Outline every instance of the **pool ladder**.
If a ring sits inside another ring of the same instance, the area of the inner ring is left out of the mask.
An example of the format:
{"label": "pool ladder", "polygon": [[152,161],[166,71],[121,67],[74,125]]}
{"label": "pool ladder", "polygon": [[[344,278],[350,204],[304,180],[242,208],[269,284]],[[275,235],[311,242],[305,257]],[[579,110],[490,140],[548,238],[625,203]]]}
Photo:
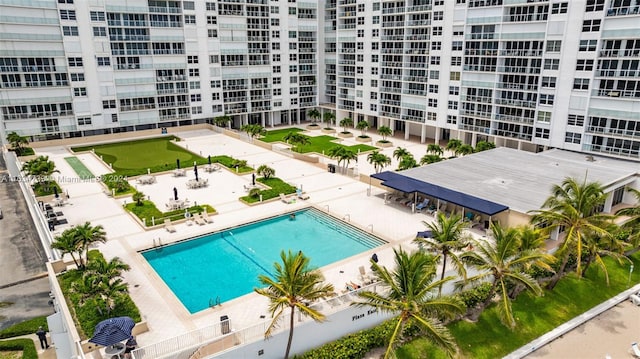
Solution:
{"label": "pool ladder", "polygon": [[161,251],[162,249],[163,244],[162,244],[160,236],[159,238],[158,236],[157,243],[155,238],[153,238],[153,249],[154,247],[157,251]]}
{"label": "pool ladder", "polygon": [[350,214],[345,214],[342,218],[342,220],[347,220],[345,221],[350,222]]}
{"label": "pool ladder", "polygon": [[214,308],[216,306],[221,306],[221,301],[219,296],[216,296],[215,301],[211,297],[209,301],[209,306],[210,308]]}

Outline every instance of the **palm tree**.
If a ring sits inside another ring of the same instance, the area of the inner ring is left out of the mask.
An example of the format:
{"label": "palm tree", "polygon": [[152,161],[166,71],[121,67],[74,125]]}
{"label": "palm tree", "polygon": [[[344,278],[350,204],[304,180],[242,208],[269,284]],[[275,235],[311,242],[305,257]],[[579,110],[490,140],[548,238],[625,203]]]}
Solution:
{"label": "palm tree", "polygon": [[571,256],[576,255],[576,270],[579,276],[582,270],[581,262],[585,236],[590,235],[607,235],[605,224],[612,220],[612,216],[598,212],[598,208],[604,203],[606,196],[598,183],[577,182],[574,178],[565,178],[561,185],[554,185],[552,189],[552,195],[544,202],[541,210],[533,211],[532,223],[547,226],[548,231],[558,228],[564,228],[565,238],[555,254],[562,259],[559,269],[552,278],[547,287],[552,290],[565,272],[566,266]]}
{"label": "palm tree", "polygon": [[106,237],[106,233],[104,230],[102,225],[92,226],[90,222],[86,221],[84,224],[75,226],[72,230],[73,230],[73,234],[78,243],[80,249],[81,249],[80,253],[84,253],[84,262],[81,254],[80,259],[80,267],[84,268],[86,265],[88,257],[88,248],[93,244],[99,242],[105,243],[107,239]]}
{"label": "palm tree", "polygon": [[342,119],[339,124],[343,129],[342,133],[349,133],[349,131],[347,131],[347,127],[352,126],[353,126],[353,121],[350,117],[346,117]]}
{"label": "palm tree", "polygon": [[19,135],[19,134],[15,132],[11,132],[9,133],[8,133],[6,138],[7,140],[15,151],[18,156],[20,156],[24,150],[24,146],[28,145],[28,141],[27,137]]}
{"label": "palm tree", "polygon": [[398,169],[399,171],[417,167],[418,165],[414,157],[411,153],[408,154],[403,156],[400,160],[398,165]]}
{"label": "palm tree", "polygon": [[74,229],[70,228],[65,230],[59,235],[55,237],[53,243],[52,241],[51,247],[54,249],[60,250],[62,257],[66,254],[70,254],[77,268],[80,268],[80,263],[74,254],[78,254],[81,258],[82,254],[82,251],[75,236]]}
{"label": "palm tree", "polygon": [[391,163],[391,158],[390,158],[384,154],[379,152],[380,151],[373,151],[367,155],[367,159],[369,163],[373,165],[376,173],[378,173],[385,167],[390,165]]}
{"label": "palm tree", "polygon": [[392,131],[390,127],[386,126],[380,126],[377,131],[379,135],[383,136],[382,137],[382,141],[385,142],[388,140],[386,138],[392,134]]}
{"label": "palm tree", "polygon": [[137,191],[132,195],[132,200],[136,202],[136,206],[142,206],[145,196],[143,192]]}
{"label": "palm tree", "polygon": [[632,250],[640,248],[640,190],[631,187],[627,187],[627,191],[631,192],[635,196],[636,200],[636,205],[632,207],[621,209],[616,212],[616,215],[621,216],[628,216],[629,218],[621,225],[622,229],[629,231],[629,242],[632,246]]}
{"label": "palm tree", "polygon": [[445,149],[450,151],[454,153],[455,156],[457,154],[457,150],[461,145],[462,147],[462,141],[458,139],[450,139],[447,144],[445,148]]}
{"label": "palm tree", "polygon": [[359,137],[368,137],[366,134],[367,129],[369,128],[369,124],[368,122],[363,120],[358,122],[356,128],[357,129],[361,131],[361,136]]}
{"label": "palm tree", "polygon": [[407,324],[414,323],[422,330],[426,337],[444,349],[449,356],[453,357],[457,350],[454,339],[445,326],[441,323],[440,318],[451,318],[463,310],[462,304],[452,297],[434,297],[433,292],[445,282],[449,281],[453,277],[448,277],[443,280],[433,281],[436,276],[436,271],[433,257],[422,252],[407,253],[400,248],[394,249],[395,261],[395,268],[392,272],[375,262],[371,260],[372,270],[378,281],[377,285],[383,288],[378,292],[362,291],[357,294],[364,301],[357,301],[352,304],[361,307],[369,306],[390,313],[398,313],[397,322],[392,332],[384,358],[390,357]]}
{"label": "palm tree", "polygon": [[[466,277],[464,266],[456,253],[468,245],[469,236],[464,235],[464,229],[467,228],[467,223],[465,223],[462,216],[454,214],[447,218],[443,212],[439,212],[434,223],[423,221],[422,223],[432,231],[431,238],[415,238],[413,242],[420,246],[424,246],[438,253],[436,260],[442,259],[442,270],[440,279],[444,281],[446,269],[447,259],[451,259],[451,262],[459,273],[462,278]],[[438,288],[438,296],[441,296],[442,286]]]}
{"label": "palm tree", "polygon": [[486,141],[480,141],[476,144],[475,151],[476,152],[481,152],[486,150],[493,149],[496,147],[495,143]]}
{"label": "palm tree", "polygon": [[259,136],[264,136],[267,132],[265,128],[258,124],[247,124],[242,126],[241,126],[240,130],[247,133],[250,136],[251,140]]}
{"label": "palm tree", "polygon": [[432,154],[427,154],[423,156],[420,161],[420,165],[422,165],[440,162],[444,160],[440,155]]}
{"label": "palm tree", "polygon": [[[331,158],[337,159],[338,165],[342,167],[344,172],[352,160],[357,160],[358,156],[356,152],[346,147],[342,146],[334,146],[327,151],[327,155]],[[342,166],[341,165],[344,161],[344,165]]]}
{"label": "palm tree", "polygon": [[335,119],[335,114],[331,112],[325,112],[323,115],[323,120],[326,125],[325,129],[329,129],[333,128],[331,126],[333,122]]}
{"label": "palm tree", "polygon": [[272,168],[266,165],[262,165],[257,168],[256,172],[262,176],[266,179],[268,179],[273,176],[275,175],[275,169]]}
{"label": "palm tree", "polygon": [[115,257],[108,262],[101,256],[97,256],[87,263],[86,267],[86,271],[98,277],[102,280],[108,280],[112,278],[121,277],[123,271],[127,271],[130,270],[130,266],[122,261],[119,257]]}
{"label": "palm tree", "polygon": [[596,264],[602,271],[605,275],[607,285],[609,285],[609,277],[606,263],[602,259],[605,255],[617,260],[620,265],[625,258],[631,264],[631,260],[624,255],[625,249],[630,245],[623,240],[627,233],[614,223],[607,223],[606,234],[599,234],[589,235],[585,237],[584,253],[586,253],[584,268],[582,272],[583,277],[592,262]]}
{"label": "palm tree", "polygon": [[393,157],[397,160],[399,160],[403,157],[407,155],[412,154],[406,149],[401,147],[397,147],[394,151],[393,153]]}
{"label": "palm tree", "polygon": [[443,148],[438,144],[434,143],[435,144],[429,144],[426,151],[428,154],[432,154],[436,155],[441,156],[444,152]]}
{"label": "palm tree", "polygon": [[[553,257],[538,249],[526,250],[520,250],[519,231],[515,228],[505,229],[498,225],[491,224],[492,240],[475,240],[474,250],[463,253],[459,256],[459,260],[468,266],[477,270],[478,274],[470,277],[465,281],[459,283],[468,283],[475,284],[488,281],[492,284],[486,300],[482,305],[484,309],[490,304],[495,294],[501,295],[498,310],[500,321],[510,328],[515,327],[515,320],[513,316],[508,289],[510,285],[522,285],[531,290],[537,295],[541,294],[542,290],[537,281],[525,272],[532,263],[543,263],[552,261]],[[551,269],[548,265],[544,265],[544,269]]]}
{"label": "palm tree", "polygon": [[230,116],[226,115],[222,115],[214,118],[214,122],[216,126],[220,127],[224,127],[230,125],[231,121],[232,123],[232,119]]}
{"label": "palm tree", "polygon": [[471,145],[467,144],[464,144],[457,148],[458,149],[454,152],[457,154],[461,154],[463,156],[474,153],[474,149]]}
{"label": "palm tree", "polygon": [[315,108],[311,109],[307,112],[308,117],[312,120],[312,123],[315,123],[321,117],[321,113]]}
{"label": "palm tree", "polygon": [[40,156],[36,158],[28,161],[23,165],[23,170],[27,175],[32,176],[36,179],[36,183],[42,184],[44,190],[47,191],[49,190],[49,185],[52,173],[60,172],[55,169],[55,163],[52,161],[50,161],[48,156]]}
{"label": "palm tree", "polygon": [[304,315],[309,317],[318,322],[322,322],[325,317],[322,313],[309,306],[307,303],[329,297],[334,291],[333,285],[324,283],[324,278],[319,270],[310,267],[310,259],[304,255],[301,251],[294,254],[289,249],[288,253],[281,251],[282,264],[274,262],[275,275],[273,279],[265,275],[259,275],[258,279],[266,288],[254,288],[255,292],[269,299],[269,310],[273,319],[265,333],[265,338],[270,336],[287,308],[289,308],[289,333],[287,346],[284,358],[288,359],[294,332],[294,317],[296,308]]}
{"label": "palm tree", "polygon": [[295,149],[299,152],[301,151],[300,146],[306,145],[310,143],[310,137],[298,132],[293,131],[289,131],[283,138],[284,140],[293,145]]}

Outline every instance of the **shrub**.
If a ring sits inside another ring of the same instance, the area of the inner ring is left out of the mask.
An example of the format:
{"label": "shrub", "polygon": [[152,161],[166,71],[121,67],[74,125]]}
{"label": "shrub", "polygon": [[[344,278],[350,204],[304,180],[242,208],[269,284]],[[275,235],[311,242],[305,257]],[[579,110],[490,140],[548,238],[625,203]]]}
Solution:
{"label": "shrub", "polygon": [[483,283],[475,287],[457,294],[456,295],[465,305],[469,309],[473,308],[480,303],[484,302],[487,298],[489,294],[491,287],[491,283]]}
{"label": "shrub", "polygon": [[248,203],[254,203],[258,202],[261,194],[263,201],[274,198],[278,197],[280,193],[291,194],[296,192],[296,187],[289,184],[276,177],[271,177],[269,178],[256,178],[257,181],[264,184],[271,188],[259,191],[257,196],[255,192],[250,192],[249,195],[241,197],[240,199]]}
{"label": "shrub", "polygon": [[0,351],[23,351],[22,359],[38,359],[37,351],[33,340],[29,339],[13,339],[11,340],[0,341]]}

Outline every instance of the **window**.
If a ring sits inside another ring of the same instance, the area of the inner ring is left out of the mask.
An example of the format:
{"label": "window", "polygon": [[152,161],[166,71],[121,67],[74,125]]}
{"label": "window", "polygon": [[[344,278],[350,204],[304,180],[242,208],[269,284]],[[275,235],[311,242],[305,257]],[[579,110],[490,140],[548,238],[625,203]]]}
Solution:
{"label": "window", "polygon": [[116,107],[116,101],[114,100],[104,100],[102,101],[103,105],[103,109],[115,109]]}
{"label": "window", "polygon": [[271,25],[272,26],[279,26],[279,19],[270,19]]}
{"label": "window", "polygon": [[288,37],[291,39],[293,39],[297,38],[297,31],[289,31],[288,33]]}
{"label": "window", "polygon": [[289,7],[289,12],[288,10],[289,15],[296,15],[297,13],[297,8],[295,7]]}
{"label": "window", "polygon": [[84,74],[82,73],[71,73],[70,76],[71,81],[84,81],[85,79]]}
{"label": "window", "polygon": [[442,44],[440,41],[435,41],[431,43],[431,50],[441,50]]}
{"label": "window", "polygon": [[272,72],[275,73],[281,73],[281,67],[279,66],[273,66]]}
{"label": "window", "polygon": [[201,114],[202,112],[202,106],[193,106],[195,107],[191,107],[191,114]]}
{"label": "window", "polygon": [[72,4],[74,3],[73,0],[58,0],[58,3],[63,4]]}
{"label": "window", "polygon": [[539,122],[546,123],[550,123],[551,121],[551,112],[543,111],[539,111],[538,114],[537,121]]}
{"label": "window", "polygon": [[184,1],[183,4],[183,9],[186,10],[193,10],[195,9],[193,1]]}
{"label": "window", "polygon": [[358,6],[357,11],[360,12],[364,12],[365,10],[365,5],[363,4],[358,4]]}
{"label": "window", "polygon": [[568,3],[564,2],[562,3],[553,3],[551,13],[554,14],[562,14],[567,13],[568,7]]}
{"label": "window", "polygon": [[273,43],[271,44],[272,46],[272,50],[280,50],[280,43]]}
{"label": "window", "polygon": [[212,100],[215,101],[219,101],[220,99],[220,93],[212,93]]}
{"label": "window", "polygon": [[277,88],[273,89],[273,95],[276,96],[281,96],[281,88]]}
{"label": "window", "polygon": [[290,78],[289,82],[293,84],[299,83],[298,82],[298,77],[296,76],[290,76]]}
{"label": "window", "polygon": [[379,11],[380,9],[380,3],[378,2],[374,2],[373,5],[373,11]]}
{"label": "window", "polygon": [[78,36],[78,27],[76,26],[63,26],[63,35],[66,36]]}
{"label": "window", "polygon": [[207,18],[207,24],[212,25],[216,25],[217,23],[217,17],[215,16],[208,15]]}
{"label": "window", "polygon": [[589,79],[583,78],[575,78],[574,80],[573,89],[578,90],[588,90],[589,86]]}
{"label": "window", "polygon": [[371,62],[374,63],[378,63],[379,61],[379,56],[380,55],[375,54],[371,55]]}
{"label": "window", "polygon": [[272,79],[272,83],[275,84],[281,84],[281,78],[279,77],[275,77]]}
{"label": "window", "polygon": [[84,125],[90,125],[92,124],[91,119],[90,117],[82,117],[77,119],[77,124],[81,126]]}
{"label": "window", "polygon": [[110,58],[108,57],[97,57],[96,59],[98,67],[99,66],[110,66]]}
{"label": "window", "polygon": [[271,37],[274,38],[280,38],[280,31],[278,30],[273,30],[271,33]]}
{"label": "window", "polygon": [[371,74],[374,75],[378,75],[378,68],[376,67],[372,67],[371,70]]}
{"label": "window", "polygon": [[289,54],[289,61],[297,61],[297,54],[293,53]]}
{"label": "window", "polygon": [[433,65],[440,65],[440,56],[431,56],[430,60],[430,64]]}
{"label": "window", "polygon": [[357,32],[357,37],[362,38],[364,37],[364,29],[358,29]]}
{"label": "window", "polygon": [[555,96],[551,94],[540,94],[540,102],[539,100],[540,105],[548,105],[552,106],[554,104],[554,100]]}
{"label": "window", "polygon": [[462,41],[453,41],[452,44],[452,51],[459,51],[463,49],[463,45]]}
{"label": "window", "polygon": [[448,109],[457,110],[458,108],[458,102],[456,101],[448,101]]}
{"label": "window", "polygon": [[580,40],[579,51],[596,51],[597,44],[597,40]]}
{"label": "window", "polygon": [[587,12],[597,11],[601,11],[605,8],[604,7],[605,0],[587,0],[585,10]]}
{"label": "window", "polygon": [[90,13],[90,17],[91,21],[105,21],[105,14],[104,12],[96,11],[91,11]]}
{"label": "window", "polygon": [[439,86],[436,84],[429,84],[428,87],[428,92],[431,93],[438,93]]}
{"label": "window", "polygon": [[87,93],[86,88],[82,87],[78,87],[80,88],[73,88],[74,94],[74,96],[87,96]]}
{"label": "window", "polygon": [[298,92],[298,88],[294,87],[291,87],[289,91],[290,91],[289,93],[293,95],[297,94]]}
{"label": "window", "polygon": [[454,66],[461,66],[461,57],[459,56],[452,56],[451,61],[451,65]]}
{"label": "window", "polygon": [[273,14],[279,14],[279,7],[277,6],[271,6],[270,9],[270,13]]}
{"label": "window", "polygon": [[198,57],[197,55],[190,55],[186,57],[188,58],[187,59],[189,64],[197,64],[199,62]]}
{"label": "window", "polygon": [[536,128],[535,131],[535,135],[534,135],[536,138],[549,139],[550,135],[550,130],[548,129]]}
{"label": "window", "polygon": [[219,55],[210,55],[209,58],[209,63],[219,63]]}
{"label": "window", "polygon": [[201,88],[200,83],[199,81],[190,81],[189,84],[189,88],[192,90],[196,90]]}
{"label": "window", "polygon": [[457,86],[449,86],[449,95],[459,95],[459,87]]}
{"label": "window", "polygon": [[460,79],[460,72],[450,72],[450,80],[457,81],[461,80]]}
{"label": "window", "polygon": [[433,20],[436,21],[442,21],[443,19],[443,11],[434,11],[433,14]]}
{"label": "window", "polygon": [[63,20],[76,20],[76,14],[75,10],[61,10],[59,11],[60,15],[60,19]]}
{"label": "window", "polygon": [[561,48],[561,41],[559,40],[548,40],[546,46],[546,51],[549,52],[560,52]]}
{"label": "window", "polygon": [[439,71],[434,70],[429,72],[429,78],[432,79],[436,80],[439,79]]}
{"label": "window", "polygon": [[191,102],[200,102],[201,100],[201,94],[191,94],[190,97]]}
{"label": "window", "polygon": [[542,79],[541,87],[546,88],[555,88],[556,86],[556,77],[551,77],[543,76]]}
{"label": "window", "polygon": [[558,70],[559,66],[559,59],[545,59],[544,62],[544,69],[547,70]]}
{"label": "window", "polygon": [[371,92],[370,95],[370,99],[373,100],[377,100],[378,96],[378,93],[376,92]]}
{"label": "window", "polygon": [[377,42],[373,42],[371,45],[371,49],[374,50],[378,50],[379,48],[379,43]]}
{"label": "window", "polygon": [[441,26],[434,26],[432,29],[432,35],[435,36],[441,36],[443,32],[443,27]]}
{"label": "window", "polygon": [[584,115],[570,114],[569,113],[567,124],[573,126],[580,126],[580,127],[584,125],[584,119],[585,119]]}
{"label": "window", "polygon": [[93,36],[98,37],[105,37],[107,36],[105,27],[93,27]]}
{"label": "window", "polygon": [[217,38],[218,34],[217,36],[217,29],[210,29],[206,30],[208,31],[208,37],[211,38]]}
{"label": "window", "polygon": [[380,18],[377,14],[376,16],[373,16],[372,19],[373,24],[379,24],[380,20]]}
{"label": "window", "polygon": [[378,80],[371,80],[371,87],[378,87]]}
{"label": "window", "polygon": [[601,20],[599,19],[593,19],[591,20],[585,20],[583,21],[582,32],[587,32],[598,31],[600,30]]}
{"label": "window", "polygon": [[450,124],[457,124],[457,116],[453,115],[447,115],[447,123]]}
{"label": "window", "polygon": [[565,143],[569,143],[580,144],[581,142],[581,134],[577,133],[570,132],[566,132],[565,137]]}
{"label": "window", "polygon": [[594,60],[592,59],[578,59],[577,61],[576,70],[579,71],[591,71],[593,70]]}
{"label": "window", "polygon": [[111,115],[112,121],[112,122],[116,123],[114,122],[118,122],[118,115],[119,114],[115,113]]}
{"label": "window", "polygon": [[356,79],[356,85],[359,86],[363,86],[363,84],[364,80],[360,78]]}
{"label": "window", "polygon": [[297,72],[298,70],[298,69],[297,65],[290,65],[289,68],[289,72]]}
{"label": "window", "polygon": [[438,101],[437,99],[429,98],[427,100],[427,106],[430,107],[437,107],[438,103]]}
{"label": "window", "polygon": [[83,65],[83,61],[81,57],[72,57],[68,58],[69,67],[82,67]]}
{"label": "window", "polygon": [[184,15],[184,23],[187,24],[196,24],[196,19],[195,15]]}
{"label": "window", "polygon": [[293,42],[292,42],[290,43],[289,44],[289,50],[296,50],[297,48],[297,43]]}
{"label": "window", "polygon": [[272,62],[280,62],[281,60],[281,55],[279,54],[272,54]]}

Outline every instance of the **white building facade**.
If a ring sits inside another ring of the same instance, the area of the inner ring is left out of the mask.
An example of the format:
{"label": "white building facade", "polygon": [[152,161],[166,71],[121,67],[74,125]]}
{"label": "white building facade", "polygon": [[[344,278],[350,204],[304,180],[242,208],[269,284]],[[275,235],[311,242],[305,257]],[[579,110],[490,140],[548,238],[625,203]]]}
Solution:
{"label": "white building facade", "polygon": [[408,138],[414,136],[423,142],[446,141],[454,137],[472,145],[484,139],[503,146],[532,151],[554,148],[640,160],[640,1],[636,0],[323,0],[317,1],[271,0],[166,1],[162,0],[0,0],[0,106],[2,114],[1,136],[14,131],[35,141],[207,123],[220,116],[230,116],[233,128],[253,122],[266,127],[307,121],[306,111],[312,108],[335,112],[336,124],[345,117],[368,122],[372,130],[384,125]]}

